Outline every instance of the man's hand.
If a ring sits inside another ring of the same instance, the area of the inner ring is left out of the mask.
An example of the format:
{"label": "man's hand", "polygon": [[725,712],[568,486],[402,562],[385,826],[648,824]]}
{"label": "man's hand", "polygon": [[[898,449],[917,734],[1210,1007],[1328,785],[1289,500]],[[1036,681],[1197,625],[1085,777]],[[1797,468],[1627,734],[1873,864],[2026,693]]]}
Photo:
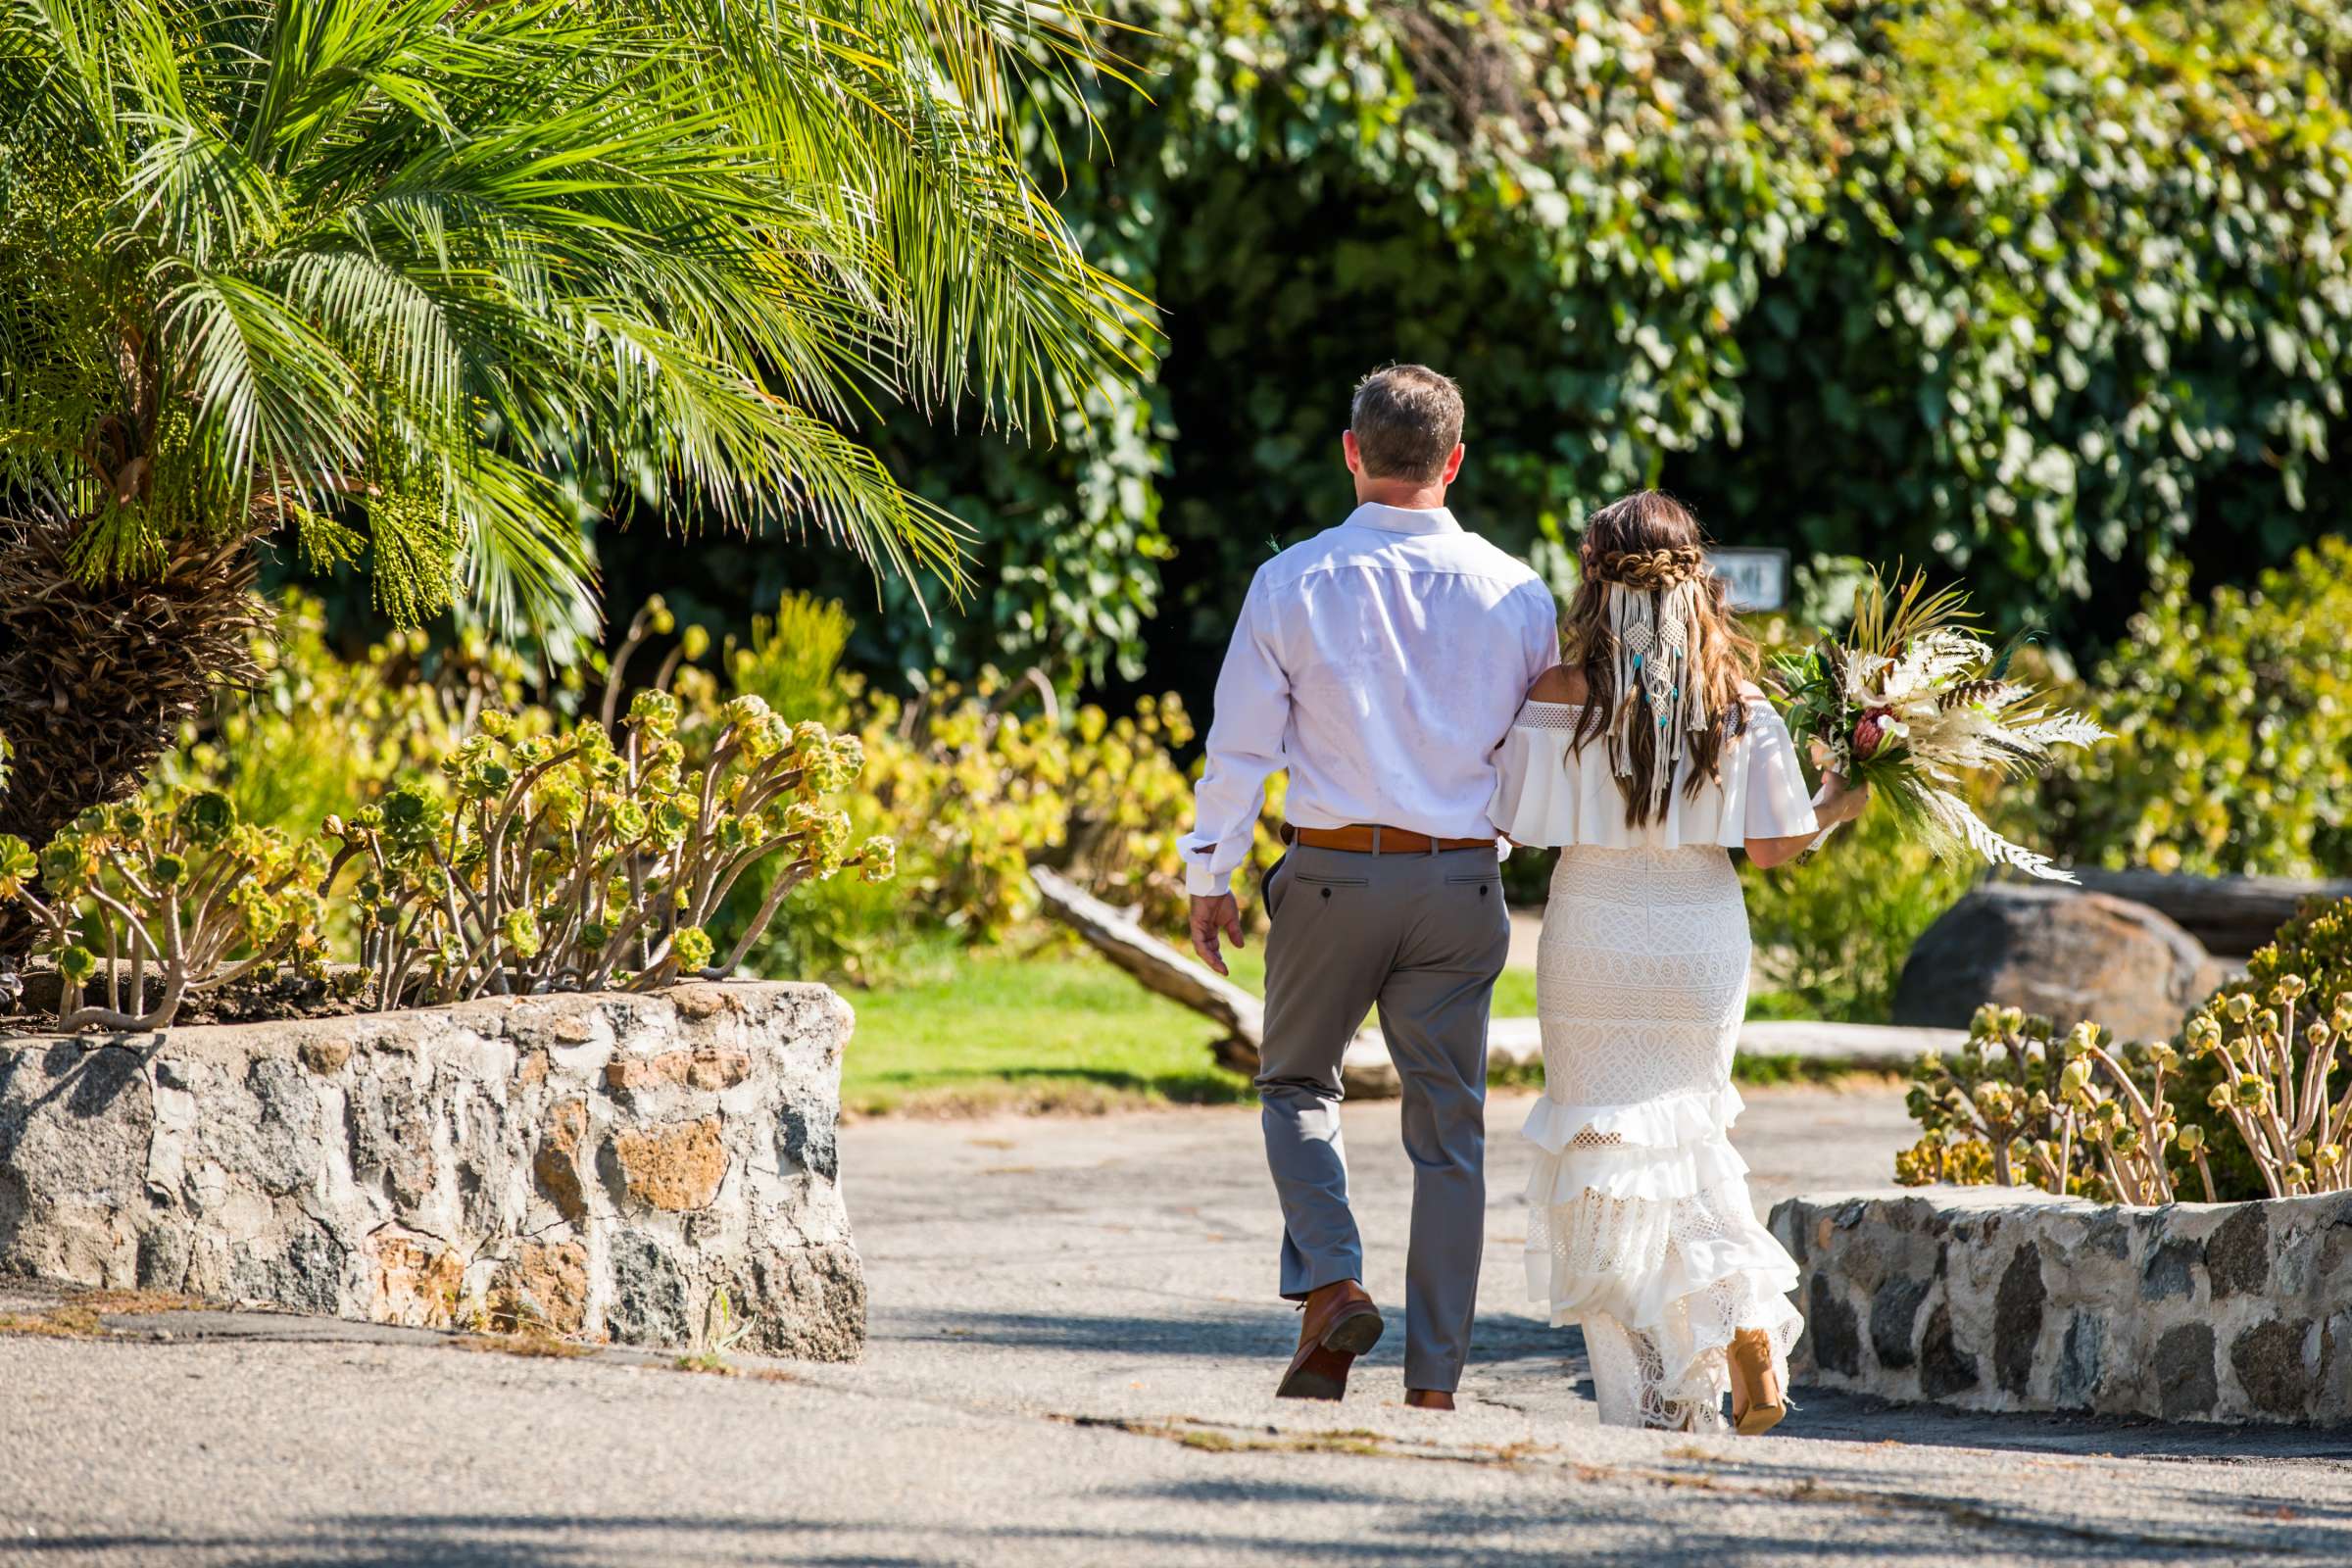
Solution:
{"label": "man's hand", "polygon": [[1238,902],[1234,895],[1229,892],[1215,897],[1192,896],[1190,906],[1190,931],[1193,947],[1201,959],[1220,976],[1229,975],[1229,970],[1220,951],[1219,933],[1229,937],[1237,952],[1245,946]]}

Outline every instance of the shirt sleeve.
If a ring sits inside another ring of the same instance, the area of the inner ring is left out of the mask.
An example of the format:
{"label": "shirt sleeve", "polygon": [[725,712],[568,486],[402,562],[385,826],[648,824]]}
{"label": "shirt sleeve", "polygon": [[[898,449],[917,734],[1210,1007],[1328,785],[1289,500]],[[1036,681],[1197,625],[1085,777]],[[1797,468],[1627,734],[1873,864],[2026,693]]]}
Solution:
{"label": "shirt sleeve", "polygon": [[1560,657],[1559,620],[1556,605],[1550,592],[1540,579],[1532,581],[1518,592],[1524,608],[1523,637],[1528,666],[1524,690],[1531,689],[1540,677],[1559,663]]}
{"label": "shirt sleeve", "polygon": [[1751,839],[1784,838],[1816,833],[1819,828],[1792,740],[1781,716],[1765,698],[1749,697],[1749,721],[1746,736],[1744,836]]}
{"label": "shirt sleeve", "polygon": [[1291,685],[1272,638],[1273,626],[1261,577],[1252,582],[1227,651],[1215,690],[1212,721],[1205,743],[1205,767],[1196,789],[1196,827],[1181,842],[1189,894],[1209,898],[1229,891],[1232,872],[1249,858],[1269,774],[1285,765],[1284,741],[1292,711]]}

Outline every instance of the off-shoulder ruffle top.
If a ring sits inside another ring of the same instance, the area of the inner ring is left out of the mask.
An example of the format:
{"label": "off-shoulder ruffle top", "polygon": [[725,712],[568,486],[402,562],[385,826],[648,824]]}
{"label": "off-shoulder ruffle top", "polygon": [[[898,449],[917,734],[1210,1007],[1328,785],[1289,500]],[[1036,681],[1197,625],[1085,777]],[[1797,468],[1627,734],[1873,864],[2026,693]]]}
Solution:
{"label": "off-shoulder ruffle top", "polygon": [[1750,695],[1745,730],[1728,740],[1720,759],[1720,777],[1688,794],[1680,772],[1665,816],[1637,830],[1626,825],[1624,796],[1610,769],[1605,743],[1595,736],[1580,749],[1570,749],[1582,706],[1528,700],[1495,755],[1498,784],[1489,811],[1495,828],[1517,844],[1547,847],[1576,845],[1619,849],[1667,849],[1697,846],[1740,847],[1747,838],[1781,838],[1819,830],[1791,737],[1783,720],[1761,695]]}

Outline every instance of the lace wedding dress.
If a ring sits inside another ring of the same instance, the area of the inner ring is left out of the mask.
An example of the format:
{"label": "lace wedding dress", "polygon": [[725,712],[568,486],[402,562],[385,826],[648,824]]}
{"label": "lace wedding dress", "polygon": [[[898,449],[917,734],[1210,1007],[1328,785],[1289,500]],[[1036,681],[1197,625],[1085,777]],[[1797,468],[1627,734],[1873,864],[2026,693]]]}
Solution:
{"label": "lace wedding dress", "polygon": [[1787,728],[1759,698],[1743,734],[1725,743],[1720,782],[1686,798],[1679,781],[1666,820],[1631,830],[1600,745],[1569,749],[1578,708],[1529,701],[1497,759],[1501,780],[1492,816],[1516,843],[1564,847],[1550,889],[1539,953],[1539,1001],[1547,1085],[1524,1131],[1544,1151],[1528,1187],[1527,1270],[1531,1294],[1558,1324],[1582,1324],[1602,1420],[1611,1424],[1720,1431],[1730,1379],[1725,1352],[1739,1330],[1763,1330],[1785,1385],[1787,1355],[1803,1326],[1788,1296],[1797,1283],[1797,1266],[1754,1216],[1741,1160],[1726,1137],[1742,1106],[1729,1074],[1745,1001],[1750,947],[1743,902],[1727,846],[1813,831],[1814,818]]}

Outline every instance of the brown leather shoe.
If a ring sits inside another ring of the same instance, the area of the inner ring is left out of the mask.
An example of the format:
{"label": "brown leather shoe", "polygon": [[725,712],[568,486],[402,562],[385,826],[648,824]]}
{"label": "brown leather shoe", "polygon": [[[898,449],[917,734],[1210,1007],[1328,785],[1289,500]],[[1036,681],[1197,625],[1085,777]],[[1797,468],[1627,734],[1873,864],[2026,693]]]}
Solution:
{"label": "brown leather shoe", "polygon": [[1451,1411],[1456,1408],[1454,1396],[1450,1392],[1435,1390],[1408,1389],[1405,1396],[1406,1406],[1422,1409]]}
{"label": "brown leather shoe", "polygon": [[1276,1397],[1338,1400],[1343,1397],[1353,1358],[1370,1350],[1381,1337],[1385,1325],[1371,1298],[1356,1281],[1347,1279],[1311,1291],[1303,1303],[1299,1345],[1276,1392]]}

